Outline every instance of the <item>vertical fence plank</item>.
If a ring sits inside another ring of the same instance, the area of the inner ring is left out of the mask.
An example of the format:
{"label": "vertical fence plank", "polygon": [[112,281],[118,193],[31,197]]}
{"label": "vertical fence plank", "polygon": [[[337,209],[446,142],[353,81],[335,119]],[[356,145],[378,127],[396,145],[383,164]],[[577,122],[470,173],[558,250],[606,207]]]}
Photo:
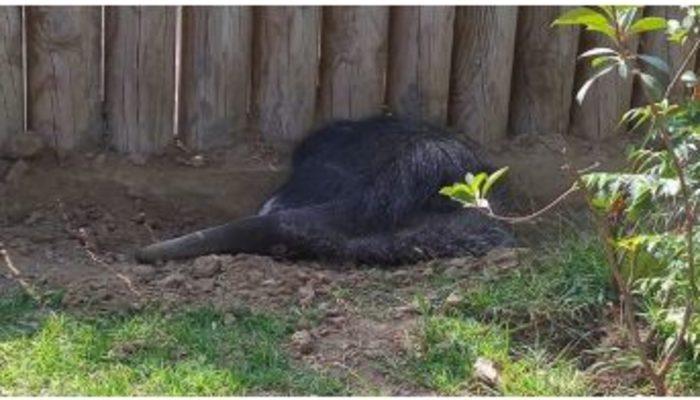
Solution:
{"label": "vertical fence plank", "polygon": [[183,18],[183,44],[181,114],[181,132],[187,143],[194,148],[204,149],[233,143],[246,127],[250,98],[252,50],[252,8],[243,6],[212,7],[195,6],[185,8]]}
{"label": "vertical fence plank", "polygon": [[568,130],[579,35],[579,29],[571,27],[552,28],[551,24],[566,7],[552,6],[520,6],[519,12],[512,85],[509,127],[510,134],[566,134]]}
{"label": "vertical fence plank", "polygon": [[100,7],[29,7],[27,14],[28,44],[28,89],[29,127],[46,138],[52,147],[60,149],[70,149],[91,142],[95,145],[101,136],[100,59]]}
{"label": "vertical fence plank", "polygon": [[254,85],[257,126],[265,138],[283,146],[297,142],[313,124],[315,112],[319,65],[319,37],[321,22],[321,9],[317,7],[298,7],[263,7],[256,9],[255,24],[256,28],[255,35]]}
{"label": "vertical fence plank", "polygon": [[106,107],[108,127],[112,144],[118,151],[139,154],[156,152],[163,149],[172,138],[173,130],[174,86],[174,64],[176,7],[155,7],[119,6],[107,8],[106,67]]}
{"label": "vertical fence plank", "polygon": [[517,7],[511,6],[490,7],[486,6],[457,7],[456,16],[449,114],[450,123],[460,130],[483,143],[490,142],[506,136],[508,117],[512,68],[517,17]]}
{"label": "vertical fence plank", "polygon": [[323,11],[323,34],[321,63],[320,116],[323,121],[337,118],[359,118],[380,112],[384,99],[387,62],[389,11],[389,7],[354,6],[356,7],[326,7]]}
{"label": "vertical fence plank", "polygon": [[388,104],[396,113],[445,124],[447,121],[447,111],[454,27],[455,8],[446,6],[402,6],[392,8],[391,21],[389,68],[388,85]]}
{"label": "vertical fence plank", "polygon": [[[671,76],[665,75],[656,69],[645,64],[645,69],[661,80],[660,83],[665,86],[669,84],[671,77],[680,66],[682,62],[686,57],[691,48],[692,44],[689,40],[682,46],[675,43],[668,43],[666,32],[663,30],[643,34],[640,43],[640,52],[646,54],[650,54],[658,57],[666,61],[670,68]],[[644,9],[644,15],[648,17],[661,17],[681,21],[685,15],[684,11],[678,6],[646,6]],[[634,92],[634,104],[642,104],[646,102],[643,91],[638,82],[636,82]],[[683,85],[676,85],[672,93],[672,97],[677,97],[683,92]],[[692,70],[693,61],[690,64]]]}
{"label": "vertical fence plank", "polygon": [[[600,141],[612,136],[625,128],[619,124],[621,116],[630,107],[632,99],[633,80],[629,78],[624,80],[614,71],[596,81],[588,91],[581,105],[573,101],[569,131],[571,135],[592,139],[596,141]],[[608,38],[599,33],[583,31],[579,53],[583,52],[595,47],[610,47],[611,43]],[[574,91],[578,91],[585,81],[595,74],[588,61],[578,62]],[[634,40],[633,47],[638,45],[638,40]]]}
{"label": "vertical fence plank", "polygon": [[23,130],[23,108],[24,96],[22,66],[21,25],[21,7],[2,6],[0,10],[0,146],[11,135],[17,134]]}

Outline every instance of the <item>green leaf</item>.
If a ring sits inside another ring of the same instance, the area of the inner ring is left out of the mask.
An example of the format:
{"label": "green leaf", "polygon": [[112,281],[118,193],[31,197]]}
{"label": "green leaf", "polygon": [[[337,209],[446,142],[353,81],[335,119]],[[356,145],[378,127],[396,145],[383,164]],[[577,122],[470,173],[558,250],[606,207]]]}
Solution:
{"label": "green leaf", "polygon": [[587,92],[590,88],[593,83],[599,78],[611,71],[615,66],[610,66],[605,68],[597,73],[582,85],[582,86],[577,93],[576,99],[579,104],[582,104],[584,98]]}
{"label": "green leaf", "polygon": [[661,85],[656,78],[655,79],[652,75],[640,72],[639,75],[643,85],[647,87],[650,93],[654,100],[659,100],[663,95],[663,89]]}
{"label": "green leaf", "polygon": [[479,172],[474,178],[470,185],[471,185],[472,189],[475,194],[476,197],[479,198],[484,197],[482,194],[481,186],[483,182],[487,179],[488,175],[484,172]]}
{"label": "green leaf", "polygon": [[618,14],[618,22],[621,27],[623,32],[628,32],[636,16],[637,11],[639,7],[633,6],[627,7],[616,7]]}
{"label": "green leaf", "polygon": [[667,23],[665,19],[660,17],[645,17],[636,21],[630,28],[630,32],[635,34],[639,34],[645,32],[660,30],[666,29]]}
{"label": "green leaf", "polygon": [[668,65],[665,61],[658,57],[650,55],[643,54],[639,54],[637,57],[648,64],[665,73],[669,74],[670,69]]}
{"label": "green leaf", "polygon": [[618,56],[600,56],[592,59],[590,65],[595,69],[600,68],[598,67],[603,67],[606,62],[608,61],[612,61],[613,62],[606,65],[618,64],[621,60]]}
{"label": "green leaf", "polygon": [[483,186],[482,192],[484,197],[488,195],[493,185],[508,171],[509,167],[506,166],[496,171],[490,175]]}
{"label": "green leaf", "polygon": [[613,55],[617,55],[618,53],[614,50],[610,48],[598,47],[586,51],[579,55],[578,58],[581,59],[588,57],[606,54]]}
{"label": "green leaf", "polygon": [[615,39],[615,30],[604,15],[588,7],[580,7],[568,11],[563,14],[552,23],[552,26],[563,25],[581,25],[585,26],[587,30],[600,32],[613,39]]}

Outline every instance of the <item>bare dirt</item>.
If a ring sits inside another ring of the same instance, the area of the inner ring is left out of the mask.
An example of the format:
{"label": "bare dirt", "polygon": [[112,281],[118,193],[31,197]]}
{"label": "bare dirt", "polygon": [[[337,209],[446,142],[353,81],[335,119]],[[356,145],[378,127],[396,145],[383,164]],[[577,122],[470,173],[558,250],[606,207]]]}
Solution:
{"label": "bare dirt", "polygon": [[[217,154],[198,155],[174,151],[149,161],[135,156],[129,159],[107,153],[61,156],[46,154],[34,160],[3,161],[0,170],[5,182],[0,183],[0,243],[5,255],[0,262],[0,293],[21,282],[36,289],[61,291],[63,305],[68,309],[117,312],[136,311],[155,304],[167,310],[205,304],[224,309],[246,307],[261,311],[287,313],[293,310],[300,316],[290,348],[297,358],[320,368],[329,369],[353,378],[359,384],[381,389],[384,394],[415,394],[421,392],[387,375],[382,363],[405,350],[411,328],[418,322],[416,305],[412,303],[417,292],[431,296],[448,296],[429,283],[436,279],[463,277],[483,268],[508,268],[518,264],[511,254],[495,254],[484,260],[461,259],[401,267],[389,270],[304,262],[296,263],[253,255],[213,256],[155,266],[138,265],[131,256],[136,247],[252,213],[287,175],[284,164],[254,151],[237,149]],[[510,143],[494,150],[496,160],[510,160],[521,198],[539,205],[568,185],[557,166],[562,162],[549,147],[533,142],[514,149]],[[575,160],[582,167],[598,157],[610,163],[612,154],[585,151]],[[533,184],[541,189],[533,197]],[[541,167],[533,171],[533,163]]]}

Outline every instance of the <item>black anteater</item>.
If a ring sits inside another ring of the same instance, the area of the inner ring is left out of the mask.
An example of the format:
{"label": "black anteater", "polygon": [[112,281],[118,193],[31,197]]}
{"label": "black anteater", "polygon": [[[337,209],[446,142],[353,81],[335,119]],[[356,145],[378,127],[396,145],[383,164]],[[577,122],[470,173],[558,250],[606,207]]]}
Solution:
{"label": "black anteater", "polygon": [[[138,260],[144,262],[191,257],[215,253],[249,253],[279,255],[289,258],[309,258],[386,265],[411,262],[429,258],[480,255],[497,246],[514,245],[514,239],[504,227],[476,210],[466,209],[438,193],[440,188],[463,179],[466,172],[492,172],[496,169],[479,157],[476,143],[459,139],[439,127],[391,117],[377,117],[358,121],[338,121],[313,133],[301,143],[294,153],[290,178],[262,207],[256,215],[152,245],[139,250],[136,255]],[[493,191],[490,201],[495,209],[502,209],[506,201],[506,190],[502,186]]]}

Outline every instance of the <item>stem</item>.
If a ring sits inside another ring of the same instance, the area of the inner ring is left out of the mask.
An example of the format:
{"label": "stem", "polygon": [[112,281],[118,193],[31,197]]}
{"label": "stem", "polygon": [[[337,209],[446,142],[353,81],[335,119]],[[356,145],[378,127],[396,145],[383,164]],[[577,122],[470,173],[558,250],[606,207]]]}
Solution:
{"label": "stem", "polygon": [[580,174],[572,168],[568,168],[575,180],[581,188],[588,207],[593,215],[598,231],[598,235],[602,240],[606,258],[612,270],[613,278],[619,289],[624,321],[630,334],[633,345],[638,354],[648,378],[652,381],[657,395],[666,395],[666,387],[663,378],[656,373],[652,364],[648,357],[645,344],[641,340],[632,307],[632,296],[627,282],[623,279],[621,269],[620,262],[615,255],[615,251],[611,244],[613,240],[613,236],[611,227],[607,219],[599,215],[594,206],[592,195],[586,187]]}
{"label": "stem", "polygon": [[688,53],[676,72],[672,80],[669,84],[664,94],[664,98],[669,98],[672,90],[679,80],[683,73],[683,72],[690,62],[694,59],[693,56],[698,50],[700,47],[700,38],[694,44],[690,51]]}
{"label": "stem", "polygon": [[516,217],[508,217],[495,214],[489,209],[481,208],[476,208],[491,218],[513,224],[528,222],[537,218],[556,206],[567,198],[571,194],[578,190],[577,184],[573,184],[570,188],[563,193],[554,200],[542,208],[528,215]]}

